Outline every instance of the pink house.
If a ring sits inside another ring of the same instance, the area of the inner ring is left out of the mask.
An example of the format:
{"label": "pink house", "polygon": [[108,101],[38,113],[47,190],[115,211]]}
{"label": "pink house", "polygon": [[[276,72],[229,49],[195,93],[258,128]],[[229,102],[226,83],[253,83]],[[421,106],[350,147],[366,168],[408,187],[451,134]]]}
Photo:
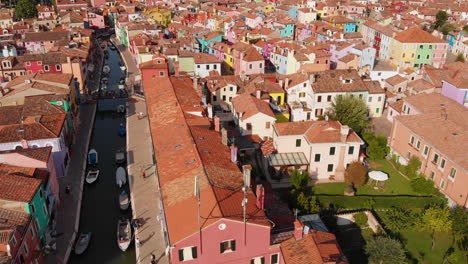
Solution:
{"label": "pink house", "polygon": [[51,17],[55,15],[53,7],[49,6],[44,6],[39,4],[36,8],[38,12],[38,18],[41,19],[45,19]]}
{"label": "pink house", "polygon": [[93,29],[100,29],[105,28],[105,23],[104,16],[91,12],[87,12],[87,16],[88,17],[84,18],[84,21],[89,23],[89,27]]}
{"label": "pink house", "polygon": [[252,29],[256,29],[261,27],[263,23],[263,21],[261,17],[257,15],[247,13],[245,14],[241,14],[241,16],[245,17],[245,24]]}
{"label": "pink house", "polygon": [[449,47],[448,43],[438,43],[434,44],[435,48],[433,52],[432,63],[433,66],[437,68],[441,68],[446,61],[446,55]]}
{"label": "pink house", "polygon": [[24,45],[28,53],[46,53],[50,51],[53,47],[58,46],[62,46],[68,44],[70,40],[70,32],[66,31],[66,32],[59,31],[61,32],[25,32],[23,41]]}
{"label": "pink house", "polygon": [[90,1],[92,6],[95,7],[102,7],[106,6],[106,0],[92,0]]}
{"label": "pink house", "polygon": [[264,72],[265,61],[262,55],[253,47],[249,46],[245,50],[241,50],[233,48],[234,68],[235,75],[239,75],[244,74],[248,75],[255,74],[263,74]]}

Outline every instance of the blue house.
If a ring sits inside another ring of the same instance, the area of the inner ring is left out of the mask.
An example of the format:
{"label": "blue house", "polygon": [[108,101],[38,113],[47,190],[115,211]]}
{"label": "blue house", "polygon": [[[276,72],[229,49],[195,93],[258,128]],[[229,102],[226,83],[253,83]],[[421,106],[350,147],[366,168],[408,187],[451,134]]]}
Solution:
{"label": "blue house", "polygon": [[217,42],[221,42],[222,40],[222,35],[218,32],[207,32],[196,37],[198,42],[199,42],[200,48],[200,52],[208,53],[208,46],[211,44],[209,43]]}
{"label": "blue house", "polygon": [[462,36],[466,34],[466,32],[464,31],[454,32],[456,31],[452,31],[447,34],[447,40],[451,48],[452,47],[453,47],[455,43],[456,38],[460,35],[462,35]]}
{"label": "blue house", "polygon": [[272,24],[271,29],[276,31],[280,33],[280,37],[282,38],[287,37],[294,36],[295,27],[295,23],[291,21],[282,21],[280,22],[276,22]]}
{"label": "blue house", "polygon": [[336,27],[344,30],[344,34],[345,33],[357,32],[357,25],[356,21],[353,20],[343,16],[330,16],[332,17],[327,17],[322,19],[323,22],[328,24],[334,27]]}

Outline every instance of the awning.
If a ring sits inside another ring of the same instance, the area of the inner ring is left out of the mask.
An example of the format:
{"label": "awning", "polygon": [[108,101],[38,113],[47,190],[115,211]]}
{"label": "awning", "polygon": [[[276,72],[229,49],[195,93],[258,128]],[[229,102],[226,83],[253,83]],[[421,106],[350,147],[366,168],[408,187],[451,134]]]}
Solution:
{"label": "awning", "polygon": [[373,171],[369,172],[369,178],[370,178],[377,181],[385,181],[389,178],[387,173],[380,171]]}
{"label": "awning", "polygon": [[306,157],[303,152],[300,152],[296,153],[285,153],[271,154],[267,155],[267,158],[269,165],[274,167],[277,166],[285,166],[304,165],[308,165],[309,163]]}

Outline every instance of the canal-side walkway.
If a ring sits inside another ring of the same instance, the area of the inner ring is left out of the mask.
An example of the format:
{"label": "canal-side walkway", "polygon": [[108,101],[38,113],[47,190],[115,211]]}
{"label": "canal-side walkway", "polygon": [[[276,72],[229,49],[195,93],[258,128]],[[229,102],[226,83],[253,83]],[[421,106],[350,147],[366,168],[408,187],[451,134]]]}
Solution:
{"label": "canal-side walkway", "polygon": [[[74,148],[66,176],[58,179],[60,188],[60,204],[55,218],[56,224],[56,250],[48,254],[45,259],[46,263],[55,264],[67,263],[69,258],[77,236],[80,218],[81,204],[88,149],[95,117],[97,104],[84,104],[80,105],[80,125],[73,144]],[[67,185],[71,186],[71,191],[68,195],[64,192]]]}
{"label": "canal-side walkway", "polygon": [[[135,234],[141,242],[141,246],[136,248],[136,252],[137,264],[142,263],[150,263],[151,258],[151,254],[154,254],[159,264],[165,264],[170,262],[165,255],[166,246],[164,236],[160,194],[159,187],[159,182],[156,167],[153,162],[153,146],[150,131],[150,127],[146,109],[146,105],[144,101],[130,97],[127,119],[127,147],[128,171],[133,215],[135,219],[140,219],[143,225],[136,230]],[[137,113],[143,113],[143,118],[139,119]],[[142,176],[144,171],[145,177]]]}

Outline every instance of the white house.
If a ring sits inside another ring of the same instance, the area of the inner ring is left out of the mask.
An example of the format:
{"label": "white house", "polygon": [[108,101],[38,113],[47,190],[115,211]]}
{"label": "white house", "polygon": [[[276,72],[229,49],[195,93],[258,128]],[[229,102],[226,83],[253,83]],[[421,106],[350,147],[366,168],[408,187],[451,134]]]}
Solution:
{"label": "white house", "polygon": [[221,65],[222,61],[220,60],[215,56],[211,54],[201,53],[196,53],[192,56],[194,56],[194,63],[195,68],[194,69],[195,75],[196,75],[202,78],[209,76],[211,71],[214,71],[221,75]]}

